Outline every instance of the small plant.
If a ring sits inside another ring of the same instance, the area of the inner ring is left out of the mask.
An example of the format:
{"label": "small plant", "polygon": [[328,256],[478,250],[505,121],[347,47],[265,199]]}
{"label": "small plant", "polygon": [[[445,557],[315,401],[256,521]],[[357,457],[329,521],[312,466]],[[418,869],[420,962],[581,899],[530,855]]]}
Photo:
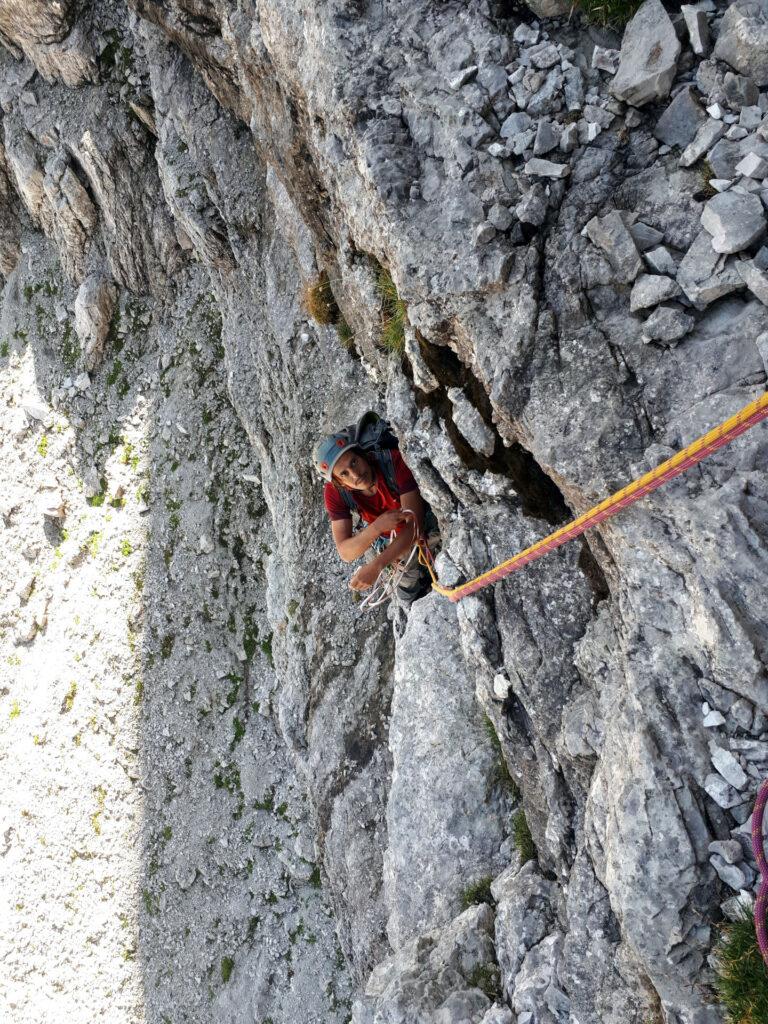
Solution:
{"label": "small plant", "polygon": [[68,713],[72,710],[77,691],[77,685],[76,681],[72,681],[68,691],[64,698],[63,705],[64,711]]}
{"label": "small plant", "polygon": [[390,273],[382,265],[377,266],[376,284],[381,300],[380,340],[384,348],[396,353],[402,353],[405,345],[405,336],[404,332],[407,315],[407,305],[399,296],[398,292]]}
{"label": "small plant", "polygon": [[12,703],[9,715],[9,720],[14,720],[20,716],[21,712],[20,706],[18,700],[14,700]]}
{"label": "small plant", "polygon": [[616,29],[623,28],[633,16],[641,5],[642,0],[576,0],[576,6],[583,14],[588,23]]}
{"label": "small plant", "polygon": [[106,797],[106,792],[102,786],[96,787],[97,809],[91,816],[91,822],[93,830],[96,835],[101,835],[102,828],[101,825],[101,817],[103,813]]}
{"label": "small plant", "polygon": [[349,351],[352,351],[354,347],[354,334],[352,330],[344,317],[340,316],[338,323],[336,325],[337,332],[343,347]]}
{"label": "small plant", "polygon": [[716,949],[715,988],[726,1013],[726,1020],[731,1024],[764,1024],[768,1019],[768,973],[757,943],[752,915],[748,908],[744,907],[737,921],[724,924]]}
{"label": "small plant", "polygon": [[468,885],[461,895],[461,901],[464,909],[483,903],[494,905],[494,901],[491,892],[491,884],[493,880],[492,876],[485,876]]}
{"label": "small plant", "polygon": [[332,291],[326,271],[322,271],[315,281],[305,286],[302,297],[303,306],[310,317],[322,326],[334,325],[340,322],[341,316],[339,308]]}
{"label": "small plant", "polygon": [[221,974],[222,980],[225,984],[230,980],[234,967],[234,959],[225,956],[221,961]]}
{"label": "small plant", "polygon": [[515,816],[513,820],[513,839],[515,847],[520,856],[521,865],[533,859],[538,855],[531,834],[524,811],[521,809]]}
{"label": "small plant", "polygon": [[10,350],[8,340],[4,339],[0,345],[0,358],[8,358]]}
{"label": "small plant", "polygon": [[500,786],[508,791],[513,800],[517,801],[521,796],[517,785],[510,773],[505,759],[501,742],[491,719],[486,714],[485,719],[485,729],[499,760],[494,771],[494,783]]}
{"label": "small plant", "polygon": [[470,987],[479,988],[492,1002],[502,999],[500,971],[496,964],[477,965],[467,977],[467,981]]}
{"label": "small plant", "polygon": [[175,636],[172,634],[166,634],[163,638],[160,651],[162,658],[166,660],[171,657],[175,642]]}
{"label": "small plant", "polygon": [[321,879],[320,868],[316,865],[311,874],[309,880],[310,885],[317,889],[321,888]]}
{"label": "small plant", "polygon": [[36,448],[39,455],[44,458],[47,456],[49,448],[49,439],[47,434],[43,434],[39,439]]}
{"label": "small plant", "polygon": [[121,552],[124,557],[128,557],[133,553],[133,548],[131,543],[127,538],[122,541],[121,546]]}

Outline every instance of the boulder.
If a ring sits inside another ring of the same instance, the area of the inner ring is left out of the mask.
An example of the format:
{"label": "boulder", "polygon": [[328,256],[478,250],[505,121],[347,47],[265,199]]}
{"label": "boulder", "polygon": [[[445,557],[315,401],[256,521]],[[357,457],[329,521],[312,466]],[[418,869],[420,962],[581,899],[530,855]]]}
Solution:
{"label": "boulder", "polygon": [[591,241],[603,251],[616,274],[616,280],[621,283],[631,283],[643,269],[642,259],[632,236],[619,212],[614,210],[602,217],[593,217],[586,226],[586,232]]}
{"label": "boulder", "polygon": [[759,301],[768,307],[768,272],[759,269],[754,260],[745,260],[736,263],[736,269],[748,289]]}
{"label": "boulder", "polygon": [[768,0],[736,0],[726,11],[722,20],[719,34],[714,51],[715,56],[743,74],[751,78],[759,88],[768,84]]}
{"label": "boulder", "polygon": [[609,89],[617,98],[637,107],[665,98],[669,93],[675,74],[681,47],[670,18],[659,0],[646,0],[626,27],[622,43],[618,71]]}
{"label": "boulder", "polygon": [[656,306],[663,302],[674,298],[680,294],[680,288],[676,281],[669,277],[662,275],[653,275],[643,274],[638,277],[632,289],[630,297],[630,311],[635,312]]}
{"label": "boulder", "polygon": [[95,369],[101,360],[104,345],[109,329],[117,297],[117,288],[112,280],[97,274],[91,274],[83,281],[78,291],[75,301],[75,330],[80,341],[87,370]]}
{"label": "boulder", "polygon": [[757,196],[749,194],[739,194],[732,190],[717,195],[708,201],[701,216],[702,227],[712,235],[712,247],[716,253],[735,253],[746,249],[763,236],[766,230],[765,208]]}
{"label": "boulder", "polygon": [[681,9],[684,19],[692,50],[698,56],[707,56],[711,47],[711,41],[708,21],[705,12],[694,5],[682,5]]}
{"label": "boulder", "polygon": [[672,345],[678,341],[693,329],[695,319],[678,306],[659,306],[646,321],[643,327],[643,339],[646,343],[652,341]]}
{"label": "boulder", "polygon": [[659,119],[654,129],[654,136],[665,144],[672,146],[686,147],[691,143],[700,127],[707,120],[707,115],[696,97],[694,88],[690,85],[680,90]]}

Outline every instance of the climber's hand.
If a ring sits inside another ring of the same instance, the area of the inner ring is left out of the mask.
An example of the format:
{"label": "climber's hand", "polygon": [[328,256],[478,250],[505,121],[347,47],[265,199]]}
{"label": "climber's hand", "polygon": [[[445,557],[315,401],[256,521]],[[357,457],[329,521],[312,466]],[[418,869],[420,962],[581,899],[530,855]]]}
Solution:
{"label": "climber's hand", "polygon": [[409,517],[401,510],[392,510],[384,513],[377,517],[375,521],[375,525],[379,535],[380,536],[391,533],[394,530],[404,521]]}
{"label": "climber's hand", "polygon": [[350,589],[357,591],[366,590],[373,586],[377,579],[380,571],[378,567],[371,563],[361,566],[353,575],[349,583]]}

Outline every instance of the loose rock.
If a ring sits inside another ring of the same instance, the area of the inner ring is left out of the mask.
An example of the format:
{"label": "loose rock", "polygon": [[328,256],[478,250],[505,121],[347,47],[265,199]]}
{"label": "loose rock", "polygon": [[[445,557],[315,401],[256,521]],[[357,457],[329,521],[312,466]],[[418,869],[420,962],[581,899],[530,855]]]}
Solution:
{"label": "loose rock", "polygon": [[714,51],[715,56],[743,74],[751,77],[759,88],[768,85],[768,0],[739,0],[728,7],[722,20],[719,34]]}
{"label": "loose rock", "polygon": [[707,202],[701,217],[701,224],[712,236],[712,248],[719,253],[734,253],[744,250],[760,239],[766,231],[766,219],[764,206],[756,196],[748,195],[740,195],[732,190],[714,197]]}
{"label": "loose rock", "polygon": [[660,0],[646,0],[626,27],[622,43],[618,71],[609,89],[616,97],[638,107],[650,102],[665,98],[669,93],[674,77],[680,52],[680,44],[671,21]]}

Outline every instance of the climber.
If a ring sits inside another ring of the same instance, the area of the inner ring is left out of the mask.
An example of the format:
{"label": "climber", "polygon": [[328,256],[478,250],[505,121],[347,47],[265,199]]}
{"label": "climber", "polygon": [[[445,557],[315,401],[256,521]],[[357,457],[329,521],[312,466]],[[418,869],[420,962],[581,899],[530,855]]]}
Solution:
{"label": "climber", "polygon": [[[365,591],[375,585],[381,572],[389,566],[401,571],[413,548],[416,529],[424,530],[426,513],[428,517],[427,529],[431,531],[434,519],[397,447],[398,443],[385,421],[369,411],[357,423],[322,439],[315,447],[313,458],[316,469],[325,482],[324,501],[337,551],[344,562],[352,562],[371,551],[372,557],[354,573],[348,585],[355,591]],[[429,589],[429,577],[414,556],[399,579],[396,593],[401,604],[408,606]],[[353,533],[352,512],[357,513],[367,526]]]}

